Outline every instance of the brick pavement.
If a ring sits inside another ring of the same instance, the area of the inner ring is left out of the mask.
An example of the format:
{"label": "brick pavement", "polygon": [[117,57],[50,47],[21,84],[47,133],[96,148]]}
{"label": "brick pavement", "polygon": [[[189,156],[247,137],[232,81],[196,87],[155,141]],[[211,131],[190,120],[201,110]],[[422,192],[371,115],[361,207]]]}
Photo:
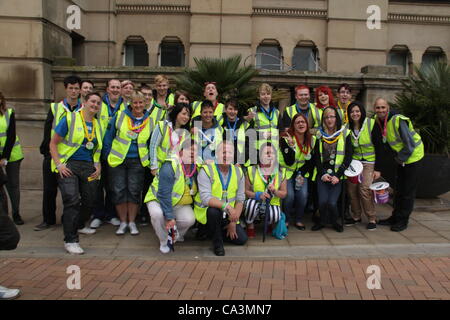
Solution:
{"label": "brick pavement", "polygon": [[[73,258],[35,258],[0,258],[0,285],[22,289],[21,299],[58,300],[74,299],[101,300],[129,299],[136,300],[161,299],[166,300],[189,299],[196,300],[247,300],[262,299],[305,300],[314,299],[337,300],[360,300],[437,299],[450,300],[450,257],[371,258],[359,259],[282,260],[246,261],[239,260],[225,261],[218,259],[214,261],[181,261],[147,260],[139,258],[127,259]],[[78,265],[81,270],[81,290],[68,290],[66,284],[67,279],[66,268],[71,265]],[[378,265],[381,271],[381,289],[369,290],[366,285],[367,279],[370,275],[365,272],[370,265]]]}

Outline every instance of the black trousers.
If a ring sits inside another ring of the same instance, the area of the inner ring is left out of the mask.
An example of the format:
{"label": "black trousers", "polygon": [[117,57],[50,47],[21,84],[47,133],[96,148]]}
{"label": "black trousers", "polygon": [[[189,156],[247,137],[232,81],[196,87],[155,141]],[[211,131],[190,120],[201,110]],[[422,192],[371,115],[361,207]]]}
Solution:
{"label": "black trousers", "polygon": [[145,197],[149,189],[149,188],[153,181],[153,176],[149,167],[145,167],[144,181],[143,186],[143,193],[141,206],[139,214],[140,218],[148,219],[149,215],[148,209],[145,203],[144,204]]}
{"label": "black trousers", "polygon": [[80,228],[80,219],[85,220],[87,215],[89,216],[95,205],[99,181],[98,180],[88,181],[88,178],[95,170],[93,162],[68,160],[67,167],[72,171],[73,175],[66,178],[59,177],[59,186],[63,201],[64,207],[62,219],[64,232],[64,241],[67,243],[74,243],[79,241],[77,230]]}
{"label": "black trousers", "polygon": [[247,242],[248,238],[246,232],[239,223],[236,227],[237,238],[233,240],[227,236],[225,227],[229,224],[229,220],[223,218],[223,212],[216,208],[207,208],[207,221],[206,225],[209,235],[212,239],[214,248],[215,247],[223,246],[223,241],[229,242],[236,245],[243,245]]}
{"label": "black trousers", "polygon": [[[12,250],[16,249],[20,239],[20,235],[15,225],[12,221],[8,216],[8,212],[4,210],[3,206],[0,206],[0,250]],[[3,191],[0,195],[0,202],[4,201],[5,194]],[[0,188],[2,189],[4,188],[3,184],[0,184]]]}
{"label": "black trousers", "polygon": [[393,200],[394,207],[392,215],[396,223],[408,224],[410,216],[413,210],[414,206],[414,201],[418,184],[418,173],[420,169],[422,164],[422,159],[420,161],[402,166],[399,165],[397,169],[396,184],[394,195],[394,202]]}
{"label": "black trousers", "polygon": [[43,200],[42,204],[43,222],[52,225],[56,223],[56,202],[58,182],[57,183],[58,174],[51,172],[51,156],[45,156],[43,162]]}
{"label": "black trousers", "polygon": [[13,217],[16,215],[20,214],[20,167],[22,160],[13,162],[9,162],[6,167],[7,180],[6,187],[11,201],[12,213]]}
{"label": "black trousers", "polygon": [[98,188],[97,193],[96,206],[93,212],[93,217],[102,220],[106,220],[108,221],[117,216],[114,205],[113,205],[111,197],[111,187],[109,179],[109,172],[108,174],[109,166],[107,161],[101,161],[102,170],[101,179]]}

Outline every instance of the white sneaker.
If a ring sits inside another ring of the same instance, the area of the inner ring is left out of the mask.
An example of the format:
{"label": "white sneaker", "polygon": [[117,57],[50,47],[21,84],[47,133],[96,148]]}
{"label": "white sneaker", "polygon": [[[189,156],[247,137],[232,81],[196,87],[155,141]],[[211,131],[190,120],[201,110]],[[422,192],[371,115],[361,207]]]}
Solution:
{"label": "white sneaker", "polygon": [[113,218],[108,221],[106,221],[114,226],[120,226],[121,224],[120,220],[117,218]]}
{"label": "white sneaker", "polygon": [[128,227],[127,223],[123,222],[121,222],[119,227],[117,231],[116,230],[116,235],[124,235]]}
{"label": "white sneaker", "polygon": [[162,244],[161,243],[160,248],[161,253],[166,254],[170,252],[170,248],[166,245],[168,244]]}
{"label": "white sneaker", "polygon": [[20,290],[18,289],[9,289],[5,287],[1,286],[0,287],[0,300],[9,300],[17,298],[20,294]]}
{"label": "white sneaker", "polygon": [[139,232],[135,223],[134,222],[130,222],[128,226],[130,230],[130,234],[133,235],[138,235],[139,233]]}
{"label": "white sneaker", "polygon": [[92,228],[86,227],[82,229],[77,230],[79,231],[77,232],[83,234],[87,235],[91,235],[96,233],[96,230]]}
{"label": "white sneaker", "polygon": [[101,226],[102,222],[101,220],[96,218],[97,219],[92,220],[91,225],[90,223],[90,228],[95,229],[99,228]]}
{"label": "white sneaker", "polygon": [[65,248],[68,253],[73,254],[83,254],[84,252],[84,250],[80,247],[78,243],[65,243]]}

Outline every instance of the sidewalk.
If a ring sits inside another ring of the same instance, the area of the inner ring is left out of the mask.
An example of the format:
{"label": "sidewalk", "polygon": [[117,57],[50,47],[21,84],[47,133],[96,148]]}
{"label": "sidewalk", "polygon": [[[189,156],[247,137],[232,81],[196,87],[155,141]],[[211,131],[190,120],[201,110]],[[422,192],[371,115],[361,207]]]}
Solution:
{"label": "sidewalk", "polygon": [[[123,260],[91,258],[87,259],[35,258],[22,259],[16,258],[0,259],[0,283],[5,286],[22,290],[21,299],[40,300],[65,300],[69,299],[84,300],[147,300],[151,299],[160,300],[269,300],[276,299],[297,300],[317,299],[336,300],[377,300],[450,299],[450,257],[444,258],[403,258],[318,260],[298,261],[196,261],[152,261],[136,258]],[[69,290],[66,283],[69,276],[66,272],[67,266],[78,265],[81,271],[81,290]],[[367,282],[371,273],[367,273],[367,268],[372,265],[379,266],[381,289],[368,289]]]}
{"label": "sidewalk", "polygon": [[[316,232],[309,231],[312,225],[309,216],[306,220],[307,231],[300,231],[293,227],[289,228],[289,236],[282,241],[269,236],[263,244],[260,228],[256,239],[250,239],[244,247],[225,245],[226,255],[220,260],[235,259],[244,260],[281,258],[286,259],[334,258],[347,257],[389,257],[421,255],[450,256],[450,209],[447,211],[434,212],[418,211],[413,212],[408,229],[400,233],[392,232],[385,226],[380,226],[374,231],[366,231],[366,221],[358,225],[345,228],[343,234],[327,228]],[[139,257],[145,259],[180,259],[191,260],[218,259],[211,250],[209,241],[202,242],[195,240],[193,232],[188,232],[185,243],[176,243],[176,252],[163,256],[159,251],[159,243],[151,226],[139,227],[141,234],[137,236],[126,235],[120,237],[115,235],[115,227],[108,225],[102,225],[95,235],[80,235],[80,244],[87,253],[82,257]],[[1,252],[2,257],[22,257],[37,256],[62,258],[66,256],[63,246],[63,232],[60,224],[48,230],[37,232],[32,228],[41,222],[41,192],[23,190],[22,195],[22,213],[26,224],[19,227],[22,238],[17,250],[10,252]],[[377,206],[377,213],[380,219],[389,216],[392,209],[389,205]],[[432,202],[418,199],[416,207],[422,208],[429,207]],[[58,221],[61,214],[62,204],[58,204]],[[450,194],[446,194],[444,198],[450,198]]]}

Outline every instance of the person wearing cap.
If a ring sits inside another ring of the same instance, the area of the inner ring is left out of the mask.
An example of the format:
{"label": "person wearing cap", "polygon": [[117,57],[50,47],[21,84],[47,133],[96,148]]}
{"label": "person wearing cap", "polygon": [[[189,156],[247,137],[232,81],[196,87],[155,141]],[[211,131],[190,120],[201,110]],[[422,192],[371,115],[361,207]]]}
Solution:
{"label": "person wearing cap", "polygon": [[295,88],[295,93],[296,103],[293,105],[286,108],[283,114],[281,122],[281,129],[288,129],[291,125],[294,116],[299,113],[303,114],[308,120],[308,126],[312,134],[314,134],[320,126],[321,116],[321,110],[317,108],[315,104],[310,102],[310,88],[304,85],[300,85]]}
{"label": "person wearing cap", "polygon": [[193,201],[193,197],[197,192],[197,167],[195,163],[196,149],[196,145],[193,140],[185,140],[182,146],[179,154],[172,154],[171,158],[166,160],[154,180],[147,193],[144,201],[147,205],[151,220],[152,225],[160,242],[160,251],[165,254],[170,252],[168,244],[168,231],[176,226],[178,234],[177,242],[184,242],[184,236],[188,230],[195,222],[195,217],[192,207]]}
{"label": "person wearing cap", "polygon": [[358,102],[353,102],[349,104],[346,114],[350,115],[347,127],[349,131],[354,151],[353,155],[353,159],[361,162],[363,166],[362,176],[362,182],[358,183],[354,183],[347,179],[347,189],[351,202],[351,211],[353,215],[350,219],[346,219],[345,225],[353,225],[360,222],[363,211],[369,220],[367,227],[368,230],[376,230],[376,216],[373,193],[370,187],[374,181],[380,177],[380,172],[376,170],[376,152],[373,140],[375,121],[376,120],[366,117],[366,112],[364,106]]}
{"label": "person wearing cap", "polygon": [[140,234],[135,222],[142,196],[145,167],[149,166],[149,152],[150,134],[149,115],[145,108],[145,98],[142,93],[136,91],[132,95],[131,111],[129,108],[116,114],[111,121],[109,128],[104,140],[104,152],[103,157],[107,159],[109,167],[109,181],[111,182],[112,202],[115,206],[121,223],[115,235],[124,235],[128,228],[132,236]]}
{"label": "person wearing cap", "polygon": [[86,101],[83,108],[78,112],[69,112],[60,120],[50,143],[50,150],[52,158],[52,172],[59,173],[58,184],[61,193],[64,207],[62,219],[64,235],[65,249],[69,254],[83,254],[84,250],[79,245],[78,231],[84,228],[83,224],[89,217],[94,207],[101,169],[100,159],[102,147],[102,127],[95,116],[99,111],[101,104],[101,97],[97,92],[86,95]]}
{"label": "person wearing cap", "polygon": [[388,102],[382,98],[376,98],[374,106],[377,131],[377,138],[376,143],[388,145],[392,149],[394,158],[398,165],[396,178],[394,199],[393,204],[393,211],[391,217],[379,221],[378,224],[391,226],[390,230],[396,232],[402,231],[406,229],[408,225],[410,216],[414,207],[414,202],[418,181],[418,173],[420,169],[424,155],[424,146],[421,137],[414,129],[411,120],[406,116],[399,114],[391,114]]}
{"label": "person wearing cap", "polygon": [[[12,207],[12,216],[13,220],[16,225],[23,225],[24,223],[20,215],[20,169],[21,163],[24,158],[23,152],[16,131],[15,113],[13,109],[7,107],[5,98],[2,92],[0,92],[0,170],[5,170],[7,178],[6,184],[6,188],[8,192]],[[7,199],[2,199],[6,202],[7,202]]]}
{"label": "person wearing cap", "polygon": [[286,170],[287,188],[287,195],[283,202],[283,209],[287,216],[286,224],[293,223],[298,230],[306,230],[303,220],[308,198],[308,181],[313,178],[312,174],[314,167],[314,163],[312,159],[312,154],[316,141],[316,137],[311,135],[308,124],[308,120],[303,113],[297,113],[293,118],[291,126],[283,133],[280,139],[280,166]]}
{"label": "person wearing cap", "polygon": [[61,119],[68,113],[76,111],[80,109],[82,104],[79,98],[82,80],[77,76],[69,76],[64,79],[64,85],[66,96],[62,101],[53,103],[50,106],[44,126],[44,135],[43,140],[40,146],[40,153],[44,156],[43,165],[43,195],[42,208],[43,222],[33,228],[36,231],[40,231],[45,230],[56,224],[56,201],[58,185],[57,175],[51,170],[51,156],[49,146],[52,137],[53,137],[55,128]]}
{"label": "person wearing cap", "polygon": [[[216,82],[205,82],[204,95],[205,100],[209,100],[212,104],[213,108],[213,115],[217,122],[221,123],[224,110],[224,105],[219,102],[218,98],[219,92],[218,94],[217,86]],[[192,119],[200,115],[201,111],[201,106],[203,103],[203,101],[194,101],[192,105],[193,111]]]}
{"label": "person wearing cap", "polygon": [[344,178],[344,172],[348,167],[352,159],[353,152],[353,148],[349,132],[346,128],[342,126],[340,118],[335,107],[326,107],[323,111],[320,130],[317,135],[317,140],[314,151],[317,174],[317,185],[319,202],[320,222],[317,221],[311,231],[317,231],[329,224],[338,232],[343,232],[343,226],[337,222],[339,211],[337,205],[339,197],[343,191],[342,185]]}
{"label": "person wearing cap", "polygon": [[227,140],[222,140],[218,146],[216,154],[216,163],[209,163],[201,167],[198,177],[198,187],[199,191],[194,198],[194,211],[196,219],[201,225],[206,227],[209,235],[212,240],[214,253],[218,256],[225,256],[224,241],[237,245],[244,245],[247,241],[247,236],[239,221],[243,208],[243,204],[245,200],[245,188],[244,175],[241,168],[233,164],[234,154],[233,142]]}

